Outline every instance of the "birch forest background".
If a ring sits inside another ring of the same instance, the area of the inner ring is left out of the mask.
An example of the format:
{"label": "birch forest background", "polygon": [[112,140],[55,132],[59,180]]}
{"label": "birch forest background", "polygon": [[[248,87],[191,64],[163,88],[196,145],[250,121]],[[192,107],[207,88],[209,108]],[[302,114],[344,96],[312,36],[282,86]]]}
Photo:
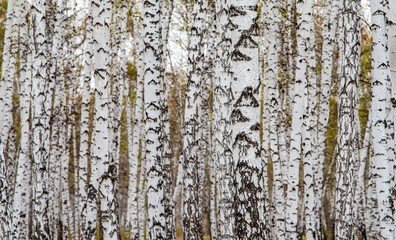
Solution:
{"label": "birch forest background", "polygon": [[1,77],[0,84],[0,239],[61,239],[204,240],[325,240],[396,240],[395,132],[396,108],[396,0],[372,0],[365,2],[356,0],[104,0],[0,0]]}

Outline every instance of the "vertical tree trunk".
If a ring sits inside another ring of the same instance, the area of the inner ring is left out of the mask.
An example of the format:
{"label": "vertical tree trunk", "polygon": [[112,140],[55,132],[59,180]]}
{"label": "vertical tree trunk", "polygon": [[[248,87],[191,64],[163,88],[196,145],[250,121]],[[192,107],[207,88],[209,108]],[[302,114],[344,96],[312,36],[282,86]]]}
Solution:
{"label": "vertical tree trunk", "polygon": [[31,49],[29,46],[31,43],[29,34],[28,23],[27,21],[31,19],[28,11],[26,10],[28,4],[24,3],[22,8],[26,9],[22,12],[22,17],[19,22],[20,30],[20,52],[21,50],[20,59],[20,97],[21,107],[20,111],[21,131],[21,144],[16,173],[15,192],[12,213],[12,239],[26,239],[30,238],[29,233],[30,206],[31,192],[31,146],[31,96],[32,84],[31,80],[32,74],[32,54]]}
{"label": "vertical tree trunk", "polygon": [[203,79],[204,57],[204,40],[205,22],[207,7],[207,1],[196,0],[194,4],[193,14],[191,18],[190,42],[189,51],[189,61],[191,68],[188,78],[186,94],[185,116],[184,125],[184,151],[183,203],[183,217],[184,239],[203,239],[203,233],[202,218],[203,204],[202,200],[203,198],[204,161],[199,144],[201,140],[201,127],[203,123],[201,122],[202,102],[202,90],[201,88]]}
{"label": "vertical tree trunk", "polygon": [[268,113],[264,122],[263,120],[265,130],[264,132],[269,134],[262,137],[266,139],[267,145],[262,147],[268,152],[267,158],[272,160],[274,177],[273,181],[272,208],[271,220],[274,225],[272,228],[272,236],[277,239],[285,239],[285,207],[283,183],[284,173],[280,156],[280,152],[278,134],[279,128],[278,121],[280,118],[280,108],[281,100],[279,94],[279,88],[278,84],[280,53],[278,47],[280,44],[280,34],[279,30],[280,24],[280,12],[279,10],[280,4],[275,1],[269,0],[263,7],[265,19],[264,20],[264,36],[266,36],[264,48],[266,49],[265,59],[264,76],[265,99],[264,102],[264,113]]}
{"label": "vertical tree trunk", "polygon": [[213,105],[213,121],[214,131],[213,136],[214,140],[214,156],[212,156],[215,162],[216,176],[217,180],[216,185],[217,194],[218,236],[219,239],[235,239],[234,229],[235,221],[235,211],[233,203],[234,201],[233,197],[235,192],[234,185],[234,164],[232,159],[231,119],[231,108],[232,100],[231,83],[230,58],[231,54],[230,29],[233,25],[228,25],[228,17],[227,13],[230,5],[224,0],[216,2],[216,19],[219,31],[217,35],[216,44],[217,52],[215,62],[215,77],[213,91],[214,98]]}
{"label": "vertical tree trunk", "polygon": [[10,235],[10,214],[8,201],[9,197],[9,193],[8,189],[7,178],[8,177],[3,151],[3,144],[0,137],[0,198],[1,202],[0,207],[0,238],[4,239],[8,239]]}
{"label": "vertical tree trunk", "polygon": [[356,183],[356,164],[358,164],[358,152],[357,148],[359,123],[357,112],[358,97],[357,86],[359,73],[360,39],[360,35],[358,30],[360,26],[358,19],[358,3],[354,2],[344,1],[340,24],[341,28],[340,35],[341,42],[340,51],[340,79],[338,97],[339,95],[338,120],[338,140],[337,147],[336,184],[335,217],[335,235],[336,239],[353,239],[355,235],[354,227],[355,215],[355,207],[353,203]]}
{"label": "vertical tree trunk", "polygon": [[32,235],[32,239],[52,239],[50,229],[50,225],[48,213],[48,197],[49,191],[48,186],[49,176],[48,169],[50,138],[50,115],[51,101],[49,101],[49,83],[46,71],[47,67],[48,52],[47,48],[46,19],[46,6],[44,0],[34,0],[32,8],[32,26],[33,34],[31,35],[32,44],[36,47],[33,48],[32,81],[32,139],[33,145],[32,149],[33,153],[33,193],[32,226],[33,230]]}
{"label": "vertical tree trunk", "polygon": [[306,98],[307,77],[308,70],[309,52],[311,50],[306,47],[312,37],[311,32],[313,0],[307,0],[303,1],[298,1],[296,6],[298,15],[297,20],[297,44],[297,54],[295,74],[295,82],[292,87],[292,119],[290,141],[290,150],[288,170],[288,181],[286,211],[286,230],[288,234],[287,239],[297,239],[299,233],[297,228],[298,224],[298,213],[299,191],[298,185],[299,181],[299,173],[301,158],[302,131],[304,114],[304,110],[307,105],[306,101],[307,97]]}
{"label": "vertical tree trunk", "polygon": [[265,239],[266,235],[265,229],[266,223],[264,217],[266,210],[266,206],[264,206],[264,200],[266,193],[264,190],[263,173],[264,169],[260,155],[260,90],[261,86],[259,60],[258,41],[259,33],[258,22],[257,1],[231,1],[228,13],[230,29],[231,41],[233,50],[230,58],[230,62],[233,79],[231,86],[232,95],[236,98],[232,100],[232,108],[231,119],[233,158],[235,165],[235,173],[234,177],[235,191],[234,199],[235,217],[235,230],[236,238],[241,239]]}
{"label": "vertical tree trunk", "polygon": [[394,186],[394,162],[393,155],[394,147],[391,140],[387,136],[387,124],[389,120],[386,112],[390,111],[390,98],[392,86],[390,79],[391,73],[389,63],[388,34],[386,24],[388,20],[387,14],[389,7],[389,2],[385,2],[377,0],[372,0],[371,5],[372,23],[371,27],[373,35],[373,41],[372,62],[373,66],[372,89],[373,93],[372,106],[372,120],[373,124],[372,129],[373,145],[372,160],[375,167],[374,177],[376,182],[378,207],[380,220],[380,237],[386,239],[395,239],[395,225],[394,214],[395,208],[393,205],[392,194]]}
{"label": "vertical tree trunk", "polygon": [[90,150],[89,148],[91,140],[89,134],[89,128],[91,120],[90,117],[91,93],[90,87],[92,80],[92,63],[93,65],[92,39],[93,30],[92,13],[91,8],[88,8],[86,24],[86,37],[84,49],[83,67],[81,81],[81,99],[80,136],[79,161],[78,164],[78,193],[77,197],[78,211],[78,216],[76,216],[78,224],[77,226],[80,232],[80,236],[83,237],[87,230],[87,211],[88,179],[88,164],[90,160]]}
{"label": "vertical tree trunk", "polygon": [[93,66],[95,89],[94,122],[91,150],[92,155],[90,184],[88,193],[87,218],[87,236],[90,240],[95,238],[96,219],[96,201],[100,202],[100,224],[103,230],[103,237],[106,239],[117,237],[117,221],[115,208],[116,204],[115,194],[117,175],[117,168],[114,163],[109,157],[109,100],[110,56],[110,36],[111,10],[112,6],[111,1],[91,1],[93,21],[93,59],[95,59]]}
{"label": "vertical tree trunk", "polygon": [[[140,183],[144,182],[144,177],[138,174],[142,171],[144,162],[142,157],[138,157],[143,154],[142,144],[144,144],[143,139],[144,121],[143,123],[144,105],[143,99],[144,93],[144,84],[142,70],[143,72],[145,64],[144,64],[143,59],[144,51],[143,51],[139,24],[140,22],[140,15],[135,13],[133,21],[134,31],[134,40],[136,48],[136,58],[135,62],[137,70],[137,81],[135,94],[136,94],[134,118],[132,123],[132,110],[127,106],[128,125],[129,123],[132,127],[128,127],[128,145],[129,167],[128,205],[128,216],[129,226],[131,229],[131,239],[139,239],[143,231],[143,226],[139,223],[143,221],[145,211],[140,211],[138,210],[144,208],[139,201],[143,198]],[[139,3],[134,3],[133,12],[139,12]],[[129,96],[127,101],[131,102]],[[139,159],[140,161],[140,169],[139,166]]]}
{"label": "vertical tree trunk", "polygon": [[146,180],[148,215],[147,218],[147,230],[149,239],[166,239],[165,230],[164,206],[162,202],[164,193],[162,184],[163,178],[163,162],[161,156],[161,141],[160,143],[161,131],[160,117],[161,111],[160,95],[163,78],[160,71],[162,62],[161,59],[161,47],[162,35],[160,23],[161,15],[161,3],[157,0],[151,0],[144,3],[142,12],[143,18],[143,29],[144,55],[145,69],[143,78],[144,78],[145,129],[146,135],[145,144],[146,150],[145,154],[146,162]]}

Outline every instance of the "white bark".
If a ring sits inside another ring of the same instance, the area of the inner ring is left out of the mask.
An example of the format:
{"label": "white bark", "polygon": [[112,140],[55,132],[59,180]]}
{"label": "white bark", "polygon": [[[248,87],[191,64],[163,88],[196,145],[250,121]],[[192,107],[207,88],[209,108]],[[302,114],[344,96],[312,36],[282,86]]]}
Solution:
{"label": "white bark", "polygon": [[282,164],[280,156],[280,152],[278,134],[280,114],[280,108],[281,100],[279,94],[279,88],[278,83],[280,54],[278,48],[280,44],[280,34],[279,30],[280,24],[279,2],[269,0],[263,7],[265,19],[264,20],[265,27],[264,32],[264,36],[266,36],[266,41],[264,46],[266,51],[264,74],[264,89],[265,87],[264,113],[269,113],[265,117],[264,125],[266,135],[264,137],[268,143],[263,144],[264,151],[268,152],[268,156],[272,161],[274,178],[273,183],[272,206],[272,219],[274,226],[273,225],[271,235],[275,238],[280,240],[285,239],[285,199],[283,185],[283,173]]}
{"label": "white bark", "polygon": [[78,211],[78,215],[76,216],[77,226],[80,231],[80,235],[83,237],[87,229],[86,216],[87,212],[88,178],[88,164],[90,160],[90,153],[89,144],[91,139],[89,137],[89,125],[91,121],[90,116],[91,92],[90,87],[92,79],[92,66],[93,62],[92,41],[93,28],[92,21],[92,12],[90,7],[88,10],[86,24],[86,40],[84,48],[83,67],[81,81],[81,97],[82,95],[81,105],[80,140],[79,158],[78,167],[78,193],[77,197]]}
{"label": "white bark", "polygon": [[290,153],[288,169],[288,181],[286,211],[286,230],[288,233],[287,239],[297,239],[298,234],[298,212],[299,192],[298,188],[299,176],[299,169],[301,158],[302,130],[305,105],[307,105],[305,95],[307,94],[306,90],[307,82],[308,63],[309,59],[308,51],[311,51],[305,46],[313,36],[311,34],[311,20],[313,0],[297,1],[297,25],[299,26],[297,30],[297,54],[295,76],[295,83],[293,84],[292,95],[292,120],[290,140]]}
{"label": "white bark", "polygon": [[376,0],[372,0],[371,5],[372,23],[371,27],[373,36],[373,41],[372,62],[373,66],[372,89],[373,93],[372,106],[372,120],[373,124],[372,129],[373,145],[372,160],[375,167],[374,177],[376,178],[377,197],[380,221],[380,236],[385,239],[395,239],[395,223],[393,211],[395,211],[392,198],[392,190],[394,182],[393,178],[394,174],[394,162],[393,155],[394,147],[391,140],[387,136],[387,123],[388,119],[387,115],[390,110],[390,100],[392,85],[390,79],[391,73],[389,64],[388,33],[386,23],[388,19],[387,14],[390,3]]}
{"label": "white bark", "polygon": [[339,95],[338,120],[338,137],[336,175],[336,189],[335,212],[335,235],[336,239],[353,239],[356,233],[354,227],[355,215],[356,211],[353,203],[356,183],[356,166],[358,163],[358,156],[357,143],[359,140],[358,132],[359,126],[357,111],[358,98],[357,85],[359,73],[360,39],[360,25],[358,19],[358,3],[352,2],[344,3],[340,23],[341,31],[339,37],[341,41],[340,52],[340,66],[339,75],[340,79],[338,97]]}
{"label": "white bark", "polygon": [[8,201],[9,197],[9,193],[8,189],[7,178],[8,177],[3,151],[3,144],[0,136],[0,202],[1,200],[0,209],[0,238],[4,239],[8,239],[10,235],[10,214]]}
{"label": "white bark", "polygon": [[50,137],[50,113],[51,103],[49,100],[49,83],[46,72],[48,55],[47,46],[46,22],[45,18],[46,10],[44,0],[37,0],[33,2],[32,11],[32,24],[33,32],[31,40],[35,47],[33,48],[32,81],[32,121],[33,163],[33,194],[32,198],[33,202],[32,218],[32,238],[43,239],[51,239],[50,224],[48,216],[48,197],[49,191],[48,187],[49,177],[48,173]]}
{"label": "white bark", "polygon": [[27,4],[23,4],[24,10],[19,24],[20,26],[20,39],[21,43],[20,48],[21,53],[20,58],[20,91],[21,113],[20,117],[21,125],[21,143],[17,169],[16,172],[16,178],[14,199],[12,213],[12,235],[11,239],[17,240],[22,239],[28,239],[29,229],[28,225],[29,223],[31,191],[31,187],[30,183],[31,177],[31,129],[29,123],[31,119],[30,111],[31,111],[31,94],[32,87],[31,83],[32,71],[32,53],[29,45],[31,42],[29,36],[29,32],[27,22],[29,18],[28,11],[26,12]]}
{"label": "white bark", "polygon": [[103,235],[104,239],[116,238],[117,234],[117,221],[115,209],[116,204],[115,193],[116,188],[115,183],[118,176],[116,167],[109,157],[109,104],[110,56],[110,36],[111,10],[112,6],[111,1],[91,1],[93,21],[93,55],[94,63],[92,67],[94,72],[95,90],[94,123],[92,141],[91,176],[88,194],[87,215],[87,239],[95,239],[96,217],[96,201],[99,200],[100,204],[100,211],[101,225],[103,229]]}
{"label": "white bark", "polygon": [[144,55],[145,69],[143,78],[144,78],[145,131],[146,135],[145,144],[146,150],[145,154],[146,162],[146,182],[148,211],[147,222],[147,235],[149,239],[165,239],[165,229],[164,206],[162,202],[164,193],[162,186],[163,177],[162,168],[163,162],[161,156],[161,144],[160,139],[161,129],[160,118],[161,110],[160,95],[163,78],[160,71],[162,67],[161,55],[161,45],[162,35],[160,23],[161,9],[161,3],[157,0],[151,0],[144,3],[142,12],[143,18],[143,29]]}
{"label": "white bark", "polygon": [[204,171],[204,165],[205,161],[200,153],[201,130],[202,122],[201,124],[202,102],[202,89],[201,89],[203,77],[204,57],[204,40],[205,22],[207,7],[207,1],[199,0],[195,2],[191,20],[189,55],[189,60],[191,69],[189,73],[186,94],[184,129],[184,137],[183,139],[184,151],[183,203],[183,231],[185,239],[203,239],[202,213],[202,207]]}
{"label": "white bark", "polygon": [[231,118],[231,104],[232,99],[231,86],[230,58],[231,54],[230,29],[227,27],[228,21],[228,17],[226,13],[230,7],[226,0],[216,1],[216,15],[219,32],[217,35],[216,44],[217,52],[216,57],[215,70],[213,111],[214,143],[213,156],[215,162],[216,176],[218,227],[218,239],[235,239],[234,230],[235,220],[233,200],[234,193],[233,174],[234,165],[232,159]]}
{"label": "white bark", "polygon": [[[143,100],[144,91],[143,90],[144,84],[142,76],[142,70],[144,67],[142,52],[142,44],[140,40],[139,27],[139,21],[140,15],[135,15],[133,20],[134,26],[134,40],[136,48],[135,65],[136,63],[137,70],[136,97],[134,109],[134,118],[132,123],[132,112],[130,100],[129,96],[127,100],[127,111],[128,133],[128,146],[129,168],[128,204],[128,226],[131,230],[131,239],[138,239],[139,235],[139,216],[143,211],[139,211],[138,206],[138,199],[142,197],[139,195],[139,178],[138,171],[140,146],[140,141],[142,141],[142,132],[144,127],[143,122],[144,103]],[[134,12],[138,11],[137,4],[134,4]],[[142,162],[141,160],[140,168],[142,168]],[[143,181],[140,177],[140,182]],[[132,92],[130,88],[130,94]]]}
{"label": "white bark", "polygon": [[235,188],[234,202],[235,210],[235,234],[237,239],[266,239],[266,234],[265,229],[266,225],[264,200],[267,193],[264,191],[263,172],[265,170],[260,155],[260,94],[261,86],[258,45],[259,35],[257,1],[252,0],[243,2],[237,1],[231,1],[228,13],[229,20],[229,24],[234,26],[230,28],[231,42],[233,46],[230,62],[233,79],[231,86],[231,91],[234,98],[232,102],[231,125],[233,143],[232,148],[233,159],[235,168],[234,176]]}

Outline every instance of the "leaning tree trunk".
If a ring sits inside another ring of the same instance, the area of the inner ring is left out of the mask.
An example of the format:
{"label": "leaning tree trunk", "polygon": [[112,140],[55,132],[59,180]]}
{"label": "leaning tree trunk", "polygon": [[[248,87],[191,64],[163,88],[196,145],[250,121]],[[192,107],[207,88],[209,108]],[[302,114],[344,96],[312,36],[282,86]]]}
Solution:
{"label": "leaning tree trunk", "polygon": [[162,69],[161,50],[162,33],[160,24],[161,14],[161,2],[158,0],[147,0],[143,6],[142,12],[143,20],[143,30],[142,39],[144,43],[144,55],[145,69],[143,78],[144,82],[145,129],[146,137],[145,142],[146,153],[145,151],[146,165],[146,184],[145,188],[147,191],[147,225],[148,239],[166,239],[166,231],[164,212],[163,195],[164,193],[162,184],[163,178],[163,162],[161,156],[161,144],[160,140],[161,134],[161,125],[160,120],[161,108],[160,95],[163,77],[160,71]]}
{"label": "leaning tree trunk", "polygon": [[358,18],[358,3],[354,2],[345,1],[344,6],[340,13],[342,13],[340,23],[341,30],[340,35],[341,42],[340,51],[340,80],[339,84],[338,131],[337,155],[336,172],[336,189],[335,212],[335,235],[336,239],[353,239],[355,235],[354,227],[355,215],[354,196],[356,181],[356,164],[358,164],[358,151],[357,147],[359,122],[357,113],[358,95],[357,89],[360,61],[359,63],[360,49],[360,35],[358,30],[360,26]]}
{"label": "leaning tree trunk", "polygon": [[386,23],[388,19],[387,15],[389,7],[389,1],[372,0],[371,5],[373,43],[372,60],[373,66],[372,89],[373,93],[372,106],[372,138],[373,144],[372,159],[375,169],[374,175],[376,184],[378,206],[380,221],[380,237],[386,239],[395,239],[395,221],[393,213],[395,210],[392,197],[394,185],[394,160],[392,154],[394,147],[389,138],[387,140],[387,124],[390,117],[386,116],[390,109],[390,98],[392,86],[389,62],[388,36]]}
{"label": "leaning tree trunk", "polygon": [[207,1],[197,0],[194,5],[193,14],[191,18],[190,43],[189,50],[189,61],[191,69],[189,73],[187,85],[185,110],[184,131],[184,151],[183,204],[183,217],[184,239],[203,239],[202,215],[203,207],[203,193],[204,165],[205,162],[200,153],[201,130],[202,124],[208,123],[201,123],[202,101],[202,89],[204,56],[204,40],[205,22],[207,7]]}
{"label": "leaning tree trunk", "polygon": [[234,198],[235,222],[234,230],[236,238],[241,239],[265,239],[266,235],[265,229],[266,223],[264,216],[266,209],[263,201],[267,193],[264,190],[263,171],[265,171],[260,154],[260,93],[261,87],[258,44],[259,34],[258,22],[257,1],[252,0],[243,2],[237,1],[231,1],[228,13],[229,25],[233,25],[230,32],[232,47],[232,53],[230,59],[230,66],[233,73],[233,80],[231,84],[231,90],[233,97],[231,119],[233,158],[235,169],[234,175],[235,193]]}

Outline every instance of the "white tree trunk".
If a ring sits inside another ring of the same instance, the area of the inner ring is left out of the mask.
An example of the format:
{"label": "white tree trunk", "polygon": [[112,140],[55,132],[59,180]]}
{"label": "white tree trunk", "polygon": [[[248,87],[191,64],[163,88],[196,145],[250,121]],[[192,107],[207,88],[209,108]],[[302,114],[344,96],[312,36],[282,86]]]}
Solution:
{"label": "white tree trunk", "polygon": [[266,114],[264,124],[264,133],[269,135],[264,135],[265,143],[263,147],[267,154],[268,155],[264,157],[272,160],[274,177],[273,184],[272,205],[271,220],[273,223],[272,231],[271,235],[275,238],[280,240],[285,239],[285,201],[283,185],[284,171],[281,160],[280,155],[278,128],[278,121],[280,118],[280,108],[281,100],[279,94],[279,88],[278,84],[280,53],[278,49],[277,49],[280,44],[280,34],[279,30],[280,24],[280,12],[279,10],[280,4],[275,1],[269,0],[263,7],[265,19],[264,20],[264,36],[266,36],[264,46],[266,50],[265,58],[264,77],[265,98],[264,103],[264,113]]}
{"label": "white tree trunk", "polygon": [[[20,48],[21,53],[20,58],[20,103],[21,138],[21,143],[16,176],[14,200],[12,208],[12,235],[11,239],[17,240],[20,239],[29,239],[29,224],[31,192],[31,151],[31,130],[29,122],[31,121],[31,94],[32,87],[31,83],[32,71],[32,53],[29,44],[31,43],[29,33],[27,20],[29,19],[28,11],[25,10],[22,14],[23,17],[20,20],[20,39],[21,43]],[[22,6],[26,9],[26,4]]]}
{"label": "white tree trunk", "polygon": [[233,80],[231,84],[231,90],[233,98],[232,103],[231,123],[232,135],[232,150],[235,169],[234,175],[235,187],[234,203],[235,213],[235,236],[239,239],[265,239],[266,233],[264,230],[266,226],[264,200],[267,193],[264,191],[263,172],[265,170],[260,155],[260,98],[261,86],[258,45],[259,35],[257,1],[252,0],[243,2],[237,1],[231,1],[228,13],[231,41],[233,45],[232,53],[230,57],[230,69],[233,74]]}
{"label": "white tree trunk", "polygon": [[49,191],[48,187],[49,177],[48,169],[50,138],[50,113],[51,103],[49,100],[49,83],[46,71],[48,58],[46,24],[46,8],[43,0],[37,0],[33,2],[32,11],[32,20],[33,34],[31,35],[32,44],[37,47],[33,48],[32,83],[32,139],[33,145],[32,149],[33,153],[33,192],[32,229],[33,239],[52,239],[50,229],[50,225],[48,213],[48,197]]}
{"label": "white tree trunk", "polygon": [[359,32],[360,26],[358,19],[358,3],[352,2],[344,3],[340,23],[341,30],[339,37],[341,41],[340,52],[340,79],[338,97],[339,95],[338,120],[338,136],[336,174],[336,189],[335,212],[335,235],[336,239],[353,239],[355,235],[354,226],[355,216],[354,195],[356,183],[356,164],[358,164],[358,154],[357,143],[359,140],[358,132],[359,124],[357,112],[358,96],[357,88],[360,62],[359,63],[360,49],[360,36]]}
{"label": "white tree trunk", "polygon": [[226,0],[216,1],[216,16],[219,32],[217,35],[216,44],[217,52],[216,57],[214,86],[213,116],[213,121],[214,131],[213,136],[214,140],[213,159],[215,163],[216,175],[217,204],[218,224],[218,239],[235,239],[234,230],[235,220],[233,200],[235,190],[233,182],[234,181],[232,156],[231,121],[231,102],[232,98],[231,87],[231,76],[229,59],[231,55],[230,30],[226,26],[228,22],[228,17],[226,13],[230,7]]}
{"label": "white tree trunk", "polygon": [[298,234],[298,213],[299,191],[298,187],[299,179],[299,171],[301,159],[302,129],[303,125],[304,109],[307,104],[306,99],[307,76],[308,68],[307,62],[309,57],[306,46],[307,41],[314,36],[311,35],[311,17],[313,4],[313,0],[297,1],[297,25],[299,26],[297,30],[297,54],[295,74],[295,82],[292,87],[292,119],[290,141],[290,153],[289,158],[288,173],[286,213],[286,231],[288,234],[287,239],[297,239]]}
{"label": "white tree trunk", "polygon": [[201,130],[202,122],[201,124],[202,102],[202,90],[201,88],[203,79],[204,55],[204,40],[205,22],[207,7],[207,1],[199,0],[195,2],[193,12],[191,19],[190,41],[189,52],[189,60],[191,69],[189,73],[186,94],[183,147],[184,158],[183,196],[183,217],[184,239],[203,239],[203,234],[202,218],[203,204],[204,166],[205,161],[200,153]]}
{"label": "white tree trunk", "polygon": [[389,7],[389,3],[377,0],[372,0],[371,5],[372,23],[371,27],[373,35],[373,49],[372,53],[373,65],[372,90],[373,91],[372,108],[372,129],[373,145],[372,160],[375,167],[375,173],[378,206],[380,221],[380,236],[385,239],[395,239],[395,223],[393,211],[395,211],[392,198],[392,190],[394,186],[394,162],[393,155],[394,147],[387,135],[387,129],[388,113],[390,110],[390,98],[392,86],[390,79],[391,73],[389,63],[388,34],[386,24],[388,19],[387,14]]}
{"label": "white tree trunk", "polygon": [[10,235],[10,221],[9,200],[9,194],[7,180],[8,174],[7,176],[7,172],[3,151],[3,144],[0,136],[0,202],[0,217],[0,238],[5,239],[9,239]]}
{"label": "white tree trunk", "polygon": [[164,206],[162,202],[164,192],[162,187],[163,176],[162,169],[163,162],[161,156],[161,144],[160,140],[161,130],[160,117],[161,111],[160,94],[163,78],[160,71],[162,69],[161,52],[161,47],[162,35],[160,23],[161,9],[161,3],[157,0],[151,0],[144,3],[142,12],[143,18],[143,29],[144,55],[145,69],[143,78],[144,78],[145,131],[146,135],[145,144],[146,150],[145,154],[146,162],[146,182],[148,211],[147,224],[148,239],[165,239],[165,227]]}
{"label": "white tree trunk", "polygon": [[89,145],[91,140],[89,137],[89,126],[91,121],[90,116],[91,94],[90,86],[91,84],[93,72],[92,71],[93,58],[92,39],[93,30],[92,19],[92,13],[91,8],[88,7],[86,27],[86,40],[84,48],[83,67],[81,81],[81,104],[80,137],[79,159],[78,166],[78,193],[77,197],[78,211],[76,218],[78,224],[77,226],[80,232],[80,236],[84,236],[87,230],[87,224],[86,219],[87,215],[88,175],[88,164],[90,160],[90,152]]}
{"label": "white tree trunk", "polygon": [[110,36],[111,10],[112,6],[111,1],[91,1],[93,21],[93,56],[94,62],[93,67],[95,87],[94,125],[93,130],[92,143],[91,176],[88,194],[87,209],[87,239],[95,239],[96,217],[96,200],[100,203],[100,216],[104,239],[116,238],[117,234],[117,221],[115,209],[116,204],[115,193],[116,188],[115,183],[118,176],[116,167],[109,157],[109,101],[110,59]]}

